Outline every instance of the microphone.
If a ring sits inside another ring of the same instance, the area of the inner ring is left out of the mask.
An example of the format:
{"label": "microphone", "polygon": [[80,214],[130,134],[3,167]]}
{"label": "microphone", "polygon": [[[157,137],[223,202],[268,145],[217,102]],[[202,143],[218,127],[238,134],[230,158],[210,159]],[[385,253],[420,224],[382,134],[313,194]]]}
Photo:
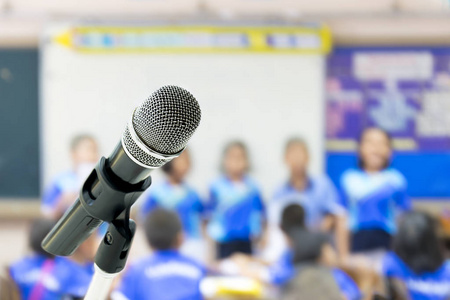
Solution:
{"label": "microphone", "polygon": [[120,141],[108,158],[102,157],[95,168],[85,181],[78,198],[72,206],[68,209],[42,243],[43,249],[52,254],[60,256],[69,256],[105,221],[112,222],[122,214],[129,214],[130,207],[151,184],[150,173],[181,154],[189,140],[199,125],[201,117],[201,112],[199,104],[192,94],[185,89],[175,86],[164,86],[153,93],[149,98],[136,108],[124,132]]}

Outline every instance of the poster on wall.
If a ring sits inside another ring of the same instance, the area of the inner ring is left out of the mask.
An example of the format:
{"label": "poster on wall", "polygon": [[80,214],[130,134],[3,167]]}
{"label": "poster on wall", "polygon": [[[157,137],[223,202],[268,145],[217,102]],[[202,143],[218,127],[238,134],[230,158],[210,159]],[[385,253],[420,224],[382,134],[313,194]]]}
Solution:
{"label": "poster on wall", "polygon": [[336,50],[328,58],[326,89],[327,95],[326,113],[327,117],[326,132],[327,142],[327,170],[335,183],[339,185],[339,178],[343,171],[357,165],[356,155],[358,138],[364,128],[374,126],[384,129],[392,136],[395,152],[392,165],[403,173],[408,181],[410,196],[420,198],[446,198],[450,196],[450,48],[418,49],[394,48],[341,48]]}

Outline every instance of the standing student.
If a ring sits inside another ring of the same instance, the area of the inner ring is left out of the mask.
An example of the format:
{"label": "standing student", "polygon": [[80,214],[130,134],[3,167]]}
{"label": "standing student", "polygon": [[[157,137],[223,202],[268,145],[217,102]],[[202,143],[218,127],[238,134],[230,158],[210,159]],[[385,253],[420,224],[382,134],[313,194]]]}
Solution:
{"label": "standing student", "polygon": [[180,218],[182,224],[185,237],[181,252],[200,261],[204,261],[205,257],[205,253],[202,240],[204,219],[204,206],[197,192],[190,186],[185,181],[186,176],[190,169],[191,164],[189,154],[186,149],[179,157],[166,164],[162,167],[162,171],[166,174],[166,180],[161,184],[152,188],[148,197],[143,204],[141,214],[143,218],[156,208],[163,208],[175,211]]}
{"label": "standing student", "polygon": [[56,176],[44,192],[41,207],[42,212],[48,217],[56,219],[60,217],[71,205],[77,197],[83,182],[92,170],[98,160],[98,146],[94,137],[87,134],[82,134],[74,137],[70,144],[70,148],[72,163],[71,169]]}
{"label": "standing student", "polygon": [[210,197],[208,206],[208,210],[210,215],[210,221],[208,225],[208,232],[210,236],[217,244],[217,258],[221,259],[226,258],[233,254],[238,252],[246,254],[252,254],[253,250],[252,245],[253,241],[262,235],[262,232],[265,225],[265,208],[262,200],[260,191],[256,184],[248,175],[249,167],[249,161],[247,149],[244,143],[237,141],[229,143],[224,149],[222,163],[223,175],[211,184],[210,191]]}
{"label": "standing student", "polygon": [[153,300],[157,299],[166,300],[201,300],[203,298],[200,292],[200,283],[207,271],[199,264],[193,260],[179,253],[179,249],[183,241],[183,234],[181,221],[173,211],[162,209],[155,209],[148,214],[144,225],[146,237],[149,244],[153,251],[153,254],[139,261],[132,264],[126,271],[118,288],[112,295],[112,300]]}
{"label": "standing student", "polygon": [[450,262],[445,261],[444,249],[443,244],[439,239],[437,231],[437,222],[427,214],[419,212],[411,212],[406,214],[400,219],[399,228],[393,240],[393,251],[387,254],[384,259],[383,268],[383,274],[387,280],[392,300],[397,300],[401,299],[422,300],[446,300],[450,299]]}
{"label": "standing student", "polygon": [[[308,174],[309,154],[305,140],[298,138],[291,138],[286,144],[285,148],[284,159],[289,171],[289,178],[276,192],[269,206],[269,220],[273,228],[277,228],[279,223],[281,213],[286,206],[293,203],[299,204],[304,208],[306,217],[305,221],[307,228],[311,230],[328,232],[333,231],[335,236],[335,241],[339,255],[343,258],[348,254],[348,239],[346,226],[346,217],[345,210],[340,203],[338,193],[335,187],[329,178],[325,176],[312,176]],[[276,231],[272,231],[271,239],[281,241],[279,242],[272,242],[272,244],[283,244]],[[273,249],[268,250],[277,253],[281,250]]]}
{"label": "standing student", "polygon": [[376,253],[381,254],[390,248],[392,236],[396,229],[396,218],[398,213],[410,210],[411,203],[407,194],[407,184],[405,179],[399,171],[390,167],[392,152],[392,146],[390,136],[384,131],[378,128],[368,128],[363,131],[360,140],[358,152],[359,156],[359,168],[347,170],[342,176],[341,181],[343,201],[348,210],[351,235],[351,252],[366,254],[372,257],[382,257]]}

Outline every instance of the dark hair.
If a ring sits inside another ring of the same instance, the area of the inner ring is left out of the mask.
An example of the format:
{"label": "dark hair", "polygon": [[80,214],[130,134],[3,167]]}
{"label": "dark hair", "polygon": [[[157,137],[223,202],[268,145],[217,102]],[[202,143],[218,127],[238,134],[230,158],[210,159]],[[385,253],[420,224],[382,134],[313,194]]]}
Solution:
{"label": "dark hair", "polygon": [[[384,134],[389,143],[391,150],[392,148],[392,138],[390,134],[385,130],[381,128],[377,127],[365,127],[361,132],[358,138],[358,167],[363,170],[364,170],[365,166],[360,154],[360,149],[364,136],[367,132],[372,130],[376,130]],[[391,163],[391,162],[388,158],[383,166],[383,170],[389,167]]]}
{"label": "dark hair", "polygon": [[303,138],[299,137],[291,137],[286,143],[284,149],[284,153],[286,154],[288,150],[291,146],[295,144],[299,144],[304,148],[305,152],[309,152],[307,143]]}
{"label": "dark hair", "polygon": [[281,222],[280,226],[283,232],[286,234],[297,228],[304,228],[305,226],[305,213],[304,209],[301,205],[293,203],[294,204],[290,204],[283,209],[281,218]]}
{"label": "dark hair", "polygon": [[158,208],[149,213],[146,219],[145,224],[145,232],[147,240],[151,247],[155,250],[166,250],[173,249],[176,245],[176,240],[182,229],[181,221],[176,213],[165,209]]}
{"label": "dark hair", "polygon": [[421,212],[408,212],[400,220],[398,231],[393,240],[393,250],[402,261],[412,270],[418,274],[426,272],[433,272],[442,266],[445,260],[443,245],[439,239],[437,227],[438,223],[432,217],[425,213]]}
{"label": "dark hair", "polygon": [[314,263],[318,261],[322,253],[322,247],[329,242],[328,236],[326,234],[319,232],[311,232],[305,229],[296,229],[290,231],[289,236],[292,242],[293,246],[294,257],[293,260],[294,264],[307,263]]}
{"label": "dark hair", "polygon": [[32,251],[37,254],[42,255],[49,258],[53,258],[53,256],[44,250],[41,245],[42,241],[51,230],[56,223],[54,220],[46,219],[37,219],[32,222],[29,233],[28,239],[29,245]]}
{"label": "dark hair", "polygon": [[70,143],[70,150],[73,151],[80,145],[80,143],[86,140],[90,140],[95,142],[96,140],[92,135],[88,134],[80,134],[73,137]]}
{"label": "dark hair", "polygon": [[[249,160],[248,148],[244,142],[239,140],[235,140],[227,143],[224,148],[222,154],[221,170],[223,171],[224,170],[223,163],[225,157],[230,150],[232,148],[237,147],[241,149],[243,151],[248,163],[248,165],[250,165]],[[250,167],[248,167],[246,171],[249,171]]]}

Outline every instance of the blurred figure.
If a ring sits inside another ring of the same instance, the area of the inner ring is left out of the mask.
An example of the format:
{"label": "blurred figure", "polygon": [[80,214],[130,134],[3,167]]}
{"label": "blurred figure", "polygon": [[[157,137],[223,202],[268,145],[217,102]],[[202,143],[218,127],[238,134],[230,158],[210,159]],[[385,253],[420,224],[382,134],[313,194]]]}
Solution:
{"label": "blurred figure", "polygon": [[56,177],[45,191],[42,201],[41,209],[45,216],[57,219],[69,208],[77,197],[83,183],[94,167],[97,162],[99,157],[98,150],[98,146],[95,138],[87,134],[81,134],[73,138],[70,145],[72,164],[72,169],[60,174]]}
{"label": "blurred figure", "polygon": [[16,284],[20,291],[21,299],[44,299],[46,286],[52,284],[52,281],[56,281],[55,279],[51,280],[52,279],[47,280],[47,276],[52,270],[55,264],[54,257],[45,251],[41,246],[42,241],[55,224],[54,220],[42,219],[37,219],[32,224],[28,236],[28,242],[31,253],[30,255],[15,263],[10,266],[9,270],[12,278]]}
{"label": "blurred figure", "polygon": [[203,215],[204,213],[204,206],[197,192],[185,182],[186,175],[189,171],[191,166],[189,153],[186,149],[179,157],[164,165],[162,169],[166,176],[166,181],[158,186],[151,187],[149,196],[143,204],[141,214],[143,219],[150,212],[157,208],[163,208],[175,211],[180,218],[183,228],[185,239],[180,251],[184,254],[204,263],[206,256],[204,242],[202,241],[204,221]]}
{"label": "blurred figure", "polygon": [[300,299],[304,300],[315,299],[333,300],[342,299],[354,300],[361,299],[362,296],[357,286],[351,278],[345,273],[336,267],[337,257],[334,249],[325,234],[317,232],[312,232],[302,229],[296,229],[291,231],[289,235],[292,245],[294,271],[294,275],[287,285],[283,289],[281,299]]}
{"label": "blurred figure", "polygon": [[154,253],[148,257],[133,264],[127,269],[118,289],[112,295],[112,300],[142,300],[151,299],[180,300],[189,299],[191,300],[202,299],[200,292],[200,282],[207,272],[203,267],[193,260],[182,255],[178,251],[183,242],[183,234],[181,221],[174,212],[163,209],[155,209],[149,213],[145,223],[145,231],[148,242]]}
{"label": "blurred figure", "polygon": [[[318,281],[320,286],[316,292],[320,294],[320,290],[324,288],[323,284],[332,287],[332,291],[339,297],[335,299],[343,299],[354,300],[361,299],[361,294],[358,288],[352,279],[345,273],[336,267],[337,263],[337,257],[335,251],[325,234],[316,232],[309,232],[305,227],[305,211],[299,204],[290,204],[283,210],[280,227],[286,238],[289,247],[281,257],[275,264],[268,264],[268,268],[263,269],[259,268],[252,268],[248,261],[256,262],[247,257],[247,264],[243,264],[244,258],[241,256],[233,258],[240,264],[242,275],[257,279],[266,283],[289,290],[289,294],[291,294],[293,287],[296,292],[298,288],[293,286],[297,284],[295,280],[304,269],[309,273],[314,273],[321,278]],[[290,299],[316,299],[305,297],[309,292],[300,293],[301,298],[287,298]],[[311,291],[311,286],[306,285],[302,287]],[[310,285],[315,286],[315,282],[311,280]],[[331,295],[326,293],[321,297],[326,297]],[[320,298],[323,299],[334,299],[332,298]],[[312,269],[316,270],[311,272]]]}
{"label": "blurred figure", "polygon": [[224,174],[211,185],[208,209],[210,216],[210,221],[208,225],[208,232],[210,236],[217,244],[217,258],[220,259],[226,258],[235,253],[253,254],[253,240],[262,237],[265,225],[265,209],[259,188],[252,179],[248,176],[249,164],[248,152],[245,144],[239,141],[235,141],[228,144],[223,152],[222,167]]}
{"label": "blurred figure", "polygon": [[[337,190],[329,178],[325,176],[321,176],[313,177],[308,174],[309,155],[306,142],[299,138],[292,138],[286,143],[285,150],[285,162],[289,170],[289,180],[279,188],[275,194],[268,210],[269,214],[269,220],[273,228],[278,228],[280,220],[281,213],[286,206],[292,203],[300,204],[305,210],[306,216],[306,226],[312,230],[320,230],[326,232],[334,231],[336,244],[340,257],[345,257],[348,252],[348,234],[347,236],[345,209],[340,205]],[[269,257],[275,256],[276,257],[283,247],[283,240],[276,230],[271,230],[271,248],[267,252]],[[274,249],[277,247],[281,249]]]}
{"label": "blurred figure", "polygon": [[95,235],[83,243],[71,257],[54,257],[43,250],[41,246],[41,242],[54,225],[55,221],[44,219],[39,219],[33,223],[29,235],[29,242],[32,254],[17,262],[10,266],[10,270],[11,276],[16,283],[20,290],[21,298],[25,300],[41,300],[82,299],[87,291],[89,285],[93,274],[93,261],[95,253],[96,238]]}
{"label": "blurred figure", "polygon": [[392,148],[390,136],[384,131],[378,128],[367,128],[362,133],[359,146],[359,168],[346,171],[342,176],[341,183],[344,204],[348,208],[351,237],[351,251],[368,257],[376,264],[375,268],[379,270],[379,264],[384,252],[390,248],[392,236],[395,232],[396,217],[399,212],[410,210],[411,204],[406,192],[407,184],[405,179],[399,171],[389,167],[392,154]]}
{"label": "blurred figure", "polygon": [[445,262],[445,258],[442,243],[439,239],[437,231],[437,222],[427,214],[419,212],[411,212],[406,214],[401,218],[398,231],[393,240],[393,252],[388,253],[384,259],[383,268],[384,275],[387,279],[388,285],[392,299],[431,300],[446,300],[450,299],[450,262]]}

